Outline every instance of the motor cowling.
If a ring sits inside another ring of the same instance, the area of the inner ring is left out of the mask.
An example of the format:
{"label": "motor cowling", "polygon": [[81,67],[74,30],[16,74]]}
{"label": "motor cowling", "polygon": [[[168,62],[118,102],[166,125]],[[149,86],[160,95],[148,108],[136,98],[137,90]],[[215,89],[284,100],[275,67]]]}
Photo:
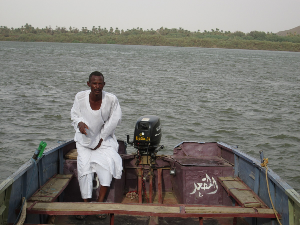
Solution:
{"label": "motor cowling", "polygon": [[156,150],[159,146],[161,139],[162,135],[161,130],[160,118],[158,116],[150,115],[146,115],[138,118],[138,119],[135,126],[133,144],[135,148],[142,152],[152,152]]}

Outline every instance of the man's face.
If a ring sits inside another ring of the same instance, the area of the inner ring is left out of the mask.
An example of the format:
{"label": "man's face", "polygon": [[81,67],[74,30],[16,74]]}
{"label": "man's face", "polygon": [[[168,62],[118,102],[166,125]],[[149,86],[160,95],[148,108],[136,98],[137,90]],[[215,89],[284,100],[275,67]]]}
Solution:
{"label": "man's face", "polygon": [[92,76],[89,82],[87,82],[87,84],[91,89],[91,93],[95,95],[100,95],[102,92],[103,88],[105,85],[105,83],[102,76]]}

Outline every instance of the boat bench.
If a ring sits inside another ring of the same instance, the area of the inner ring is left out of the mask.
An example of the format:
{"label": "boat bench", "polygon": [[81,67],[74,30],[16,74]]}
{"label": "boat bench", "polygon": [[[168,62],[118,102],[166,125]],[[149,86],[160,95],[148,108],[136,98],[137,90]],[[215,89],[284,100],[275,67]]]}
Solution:
{"label": "boat bench", "polygon": [[73,176],[73,174],[69,174],[65,175],[61,174],[56,174],[31,196],[27,201],[30,202],[54,202],[64,190],[66,188]]}
{"label": "boat bench", "polygon": [[256,195],[254,191],[247,186],[240,178],[236,177],[218,177],[218,180],[220,183],[224,188],[228,194],[229,196],[233,197],[238,205],[245,208],[265,208],[269,209],[269,207]]}
{"label": "boat bench", "polygon": [[133,204],[111,203],[105,203],[91,202],[87,203],[83,202],[36,202],[38,203],[31,202],[27,202],[27,214],[34,214],[57,215],[93,215],[101,213],[106,213],[110,214],[110,225],[114,224],[114,214],[123,215],[143,216],[160,217],[180,217],[185,218],[192,217],[199,218],[200,224],[203,224],[203,218],[208,217],[251,217],[274,218],[276,217],[272,209],[258,208],[245,208],[238,206],[206,206],[184,205],[169,205],[167,206],[159,204]]}

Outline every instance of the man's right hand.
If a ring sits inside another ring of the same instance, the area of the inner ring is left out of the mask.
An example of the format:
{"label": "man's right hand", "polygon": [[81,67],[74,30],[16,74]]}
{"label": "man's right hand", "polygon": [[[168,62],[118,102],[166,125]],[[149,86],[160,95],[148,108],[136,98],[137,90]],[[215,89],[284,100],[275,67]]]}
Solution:
{"label": "man's right hand", "polygon": [[85,123],[81,122],[79,122],[78,125],[79,129],[81,133],[87,135],[86,130],[86,129],[90,129],[88,127]]}

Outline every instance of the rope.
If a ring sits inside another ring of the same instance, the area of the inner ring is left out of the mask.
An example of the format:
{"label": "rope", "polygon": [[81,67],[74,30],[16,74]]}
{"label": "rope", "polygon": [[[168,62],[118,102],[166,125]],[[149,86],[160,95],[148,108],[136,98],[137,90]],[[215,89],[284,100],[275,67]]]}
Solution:
{"label": "rope", "polygon": [[268,191],[269,196],[272,207],[275,215],[279,224],[282,225],[278,217],[277,212],[275,208],[271,197],[269,185],[268,178],[268,165],[267,167],[268,162],[268,158],[266,159],[265,157],[263,160],[263,163],[261,163],[261,166],[266,168],[266,179]]}
{"label": "rope", "polygon": [[23,203],[22,204],[22,209],[20,218],[17,224],[15,225],[23,225],[24,221],[25,223],[26,215],[26,210],[27,206],[26,199],[24,196],[22,199]]}

